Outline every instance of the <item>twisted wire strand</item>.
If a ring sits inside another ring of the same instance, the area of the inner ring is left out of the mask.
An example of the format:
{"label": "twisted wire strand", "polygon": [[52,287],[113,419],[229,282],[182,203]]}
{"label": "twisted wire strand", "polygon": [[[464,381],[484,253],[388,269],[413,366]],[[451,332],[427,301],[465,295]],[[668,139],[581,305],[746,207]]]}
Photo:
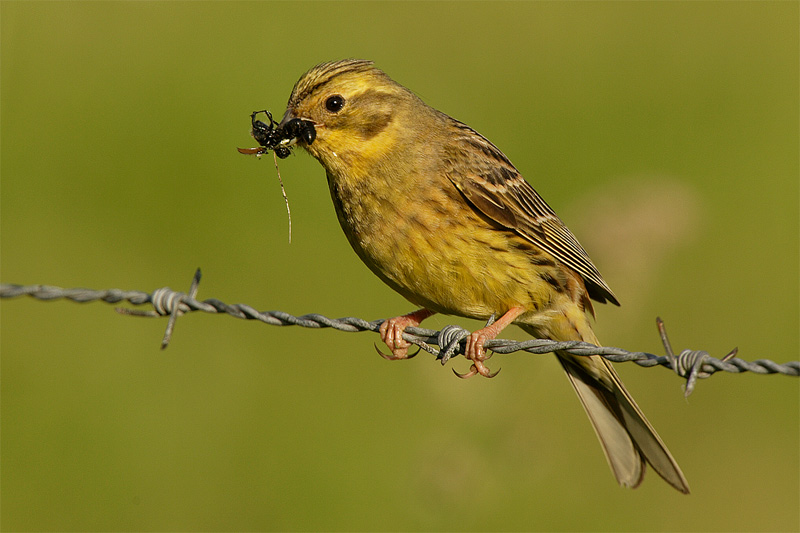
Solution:
{"label": "twisted wire strand", "polygon": [[[213,298],[200,301],[195,298],[201,275],[199,268],[195,273],[189,293],[178,292],[166,287],[148,293],[141,291],[125,291],[118,289],[96,290],[84,288],[64,288],[46,285],[30,285],[0,284],[0,299],[27,296],[44,301],[65,299],[81,303],[100,301],[112,304],[127,302],[133,305],[152,305],[152,310],[143,311],[129,308],[116,308],[119,313],[138,316],[169,316],[170,320],[162,342],[162,349],[169,344],[177,316],[196,311],[218,314],[226,314],[240,319],[253,320],[276,326],[298,326],[310,328],[331,328],[347,332],[370,331],[377,332],[384,320],[367,321],[356,317],[331,318],[315,313],[297,316],[281,311],[259,311],[246,304],[228,304]],[[599,355],[613,362],[633,362],[643,367],[663,366],[674,370],[676,374],[686,379],[685,396],[691,394],[699,378],[706,378],[719,371],[734,373],[780,374],[800,377],[800,360],[781,364],[765,359],[748,361],[735,357],[737,350],[733,350],[721,359],[712,357],[706,351],[686,350],[674,355],[662,319],[656,319],[667,356],[659,356],[644,352],[633,352],[615,347],[600,347],[580,341],[559,342],[545,339],[533,339],[522,341],[495,339],[485,342],[485,348],[499,354],[507,354],[519,351],[540,354],[563,351],[580,356]],[[403,338],[436,357],[444,366],[450,358],[464,353],[465,340],[471,332],[451,324],[438,331],[418,327],[406,329]]]}

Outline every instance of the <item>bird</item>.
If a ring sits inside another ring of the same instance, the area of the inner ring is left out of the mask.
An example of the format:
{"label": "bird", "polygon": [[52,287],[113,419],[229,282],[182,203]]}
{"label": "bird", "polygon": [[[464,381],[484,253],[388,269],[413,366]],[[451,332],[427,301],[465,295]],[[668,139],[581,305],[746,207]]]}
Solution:
{"label": "bird", "polygon": [[[572,233],[499,148],[469,126],[432,107],[366,59],[347,59],[322,63],[308,70],[295,84],[277,131],[305,132],[287,140],[308,152],[323,166],[338,220],[353,250],[375,275],[419,309],[382,322],[380,336],[392,353],[383,355],[391,360],[408,358],[409,343],[402,338],[403,331],[438,313],[490,321],[489,325],[468,335],[464,354],[471,362],[470,371],[462,376],[493,376],[485,362],[488,357],[483,344],[512,323],[534,337],[559,341],[583,341],[600,346],[592,328],[593,301],[620,305],[617,298]],[[555,353],[588,416],[613,474],[620,486],[634,488],[641,484],[648,463],[670,486],[688,495],[690,486],[676,461],[623,384],[610,362],[599,356],[577,356],[561,351]]]}

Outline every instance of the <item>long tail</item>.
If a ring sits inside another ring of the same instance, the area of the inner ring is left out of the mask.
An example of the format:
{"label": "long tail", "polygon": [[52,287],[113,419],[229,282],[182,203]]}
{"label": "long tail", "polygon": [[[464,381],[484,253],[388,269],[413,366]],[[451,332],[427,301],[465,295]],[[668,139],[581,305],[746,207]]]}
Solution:
{"label": "long tail", "polygon": [[[645,472],[645,462],[650,464],[661,477],[680,492],[689,494],[689,486],[680,468],[653,427],[649,422],[626,389],[610,363],[600,356],[576,356],[563,352],[556,352],[557,356],[580,399],[597,435],[611,469],[619,484],[626,487],[635,488],[641,483]],[[585,342],[599,345],[587,321],[586,326],[574,329]]]}

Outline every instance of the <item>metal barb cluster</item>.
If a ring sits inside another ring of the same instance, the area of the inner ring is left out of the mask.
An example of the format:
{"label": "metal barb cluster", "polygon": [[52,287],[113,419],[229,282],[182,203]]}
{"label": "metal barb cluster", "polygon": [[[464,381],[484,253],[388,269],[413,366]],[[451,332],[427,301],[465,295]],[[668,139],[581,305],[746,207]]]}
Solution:
{"label": "metal barb cluster", "polygon": [[[319,314],[296,316],[280,311],[259,311],[245,304],[230,305],[216,299],[195,300],[202,272],[197,268],[188,294],[164,287],[151,293],[115,289],[99,290],[80,288],[67,289],[44,285],[23,286],[11,284],[0,284],[0,298],[12,298],[25,295],[44,301],[66,299],[83,303],[97,301],[115,304],[126,301],[133,305],[151,305],[154,309],[145,311],[118,307],[117,312],[127,315],[155,317],[170,316],[161,347],[166,348],[170,341],[178,316],[194,311],[210,313],[224,313],[237,318],[260,321],[270,325],[285,326],[293,325],[311,328],[332,328],[346,332],[369,331],[377,332],[384,320],[368,321],[354,317],[332,319]],[[533,354],[541,354],[562,351],[581,356],[600,355],[613,362],[631,361],[643,367],[663,366],[674,370],[676,374],[686,379],[685,396],[691,395],[699,378],[706,378],[719,371],[734,373],[751,372],[762,374],[780,374],[800,377],[800,361],[793,361],[782,364],[763,359],[749,362],[736,357],[736,348],[721,359],[714,358],[704,351],[684,350],[676,355],[673,351],[662,320],[657,318],[658,328],[667,356],[658,356],[644,352],[632,352],[614,347],[600,347],[580,341],[557,342],[545,339],[533,339],[522,341],[495,339],[486,342],[485,348],[501,355],[523,350]],[[450,325],[439,331],[416,327],[406,329],[403,338],[436,357],[444,365],[453,357],[464,353],[465,341],[470,332],[458,326]]]}

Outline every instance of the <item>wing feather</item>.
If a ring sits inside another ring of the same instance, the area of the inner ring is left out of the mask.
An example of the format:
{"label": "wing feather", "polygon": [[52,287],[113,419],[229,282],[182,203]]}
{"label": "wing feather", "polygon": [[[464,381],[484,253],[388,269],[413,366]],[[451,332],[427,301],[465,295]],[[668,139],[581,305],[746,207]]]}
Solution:
{"label": "wing feather", "polygon": [[449,179],[476,209],[497,223],[514,231],[552,256],[557,261],[577,272],[584,280],[590,297],[602,303],[607,301],[619,305],[618,301],[581,245],[548,204],[519,173],[504,154],[490,142],[474,130],[460,122],[454,121],[458,133],[447,149],[454,152],[444,159],[450,162],[445,171]]}

